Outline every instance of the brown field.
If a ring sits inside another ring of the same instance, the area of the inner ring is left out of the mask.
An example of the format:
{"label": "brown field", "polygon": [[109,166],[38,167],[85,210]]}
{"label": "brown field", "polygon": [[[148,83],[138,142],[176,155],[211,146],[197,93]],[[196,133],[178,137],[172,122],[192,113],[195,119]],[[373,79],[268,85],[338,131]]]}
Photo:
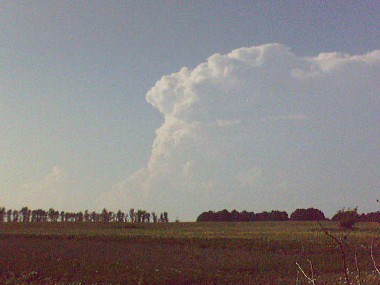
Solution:
{"label": "brown field", "polygon": [[[324,234],[323,230],[315,222],[254,222],[250,223],[180,223],[158,224],[120,224],[114,223],[104,224],[84,223],[0,224],[0,284],[7,284],[296,284],[297,276],[297,267],[295,263],[298,260],[305,272],[310,275],[311,270],[308,260],[312,261],[314,274],[318,284],[345,284],[339,278],[343,277],[341,253],[336,243]],[[363,284],[379,284],[380,280],[374,272],[373,262],[370,255],[370,245],[373,238],[379,236],[380,225],[375,223],[360,223],[345,241],[352,284],[360,284],[355,281],[357,273],[354,253],[357,252],[358,266]],[[340,229],[334,222],[324,222],[325,227],[337,237],[342,237],[348,233]],[[300,274],[298,284],[310,284]],[[380,251],[376,248],[375,253],[377,263],[380,264]]]}

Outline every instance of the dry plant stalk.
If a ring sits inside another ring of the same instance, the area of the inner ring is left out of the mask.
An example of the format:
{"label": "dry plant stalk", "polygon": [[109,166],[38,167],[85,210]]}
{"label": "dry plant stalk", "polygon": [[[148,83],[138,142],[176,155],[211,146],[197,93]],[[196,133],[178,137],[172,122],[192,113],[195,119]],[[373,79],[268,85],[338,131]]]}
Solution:
{"label": "dry plant stalk", "polygon": [[302,250],[295,263],[297,266],[298,267],[297,274],[296,284],[299,284],[299,273],[301,272],[302,274],[311,284],[316,285],[316,279],[314,279],[314,274],[312,262],[308,259],[306,260],[309,262],[310,266],[311,273],[311,277],[308,276],[302,268],[298,262],[299,258],[300,259],[304,252],[304,248],[302,245]]}
{"label": "dry plant stalk", "polygon": [[314,280],[315,280],[314,275],[313,265],[311,261],[312,260],[307,259],[308,263],[309,262],[311,273],[311,279]]}
{"label": "dry plant stalk", "polygon": [[[327,231],[327,229],[319,222],[321,221],[317,221],[317,222],[327,236],[334,240],[338,245],[340,249],[342,256],[343,266],[346,282],[347,285],[351,285],[351,283],[348,275],[347,258],[344,245],[343,244],[339,239]],[[346,237],[349,235],[347,234],[345,237]]]}
{"label": "dry plant stalk", "polygon": [[372,258],[373,265],[377,274],[380,276],[380,272],[378,268],[375,260],[373,251],[374,245],[376,240],[378,240],[378,238],[374,238],[371,243],[371,260]]}
{"label": "dry plant stalk", "polygon": [[[297,272],[301,272],[304,276],[307,279],[312,283],[310,284],[316,285],[315,281],[317,281],[313,278],[314,274],[312,271],[311,275],[312,273],[312,277],[309,277],[304,271],[298,262],[296,262],[296,266],[297,264],[299,271]],[[297,283],[298,281],[298,275],[297,277]],[[309,262],[311,261],[309,260],[308,260]]]}
{"label": "dry plant stalk", "polygon": [[355,261],[357,273],[358,279],[358,285],[362,285],[361,280],[361,272],[358,264],[357,253],[357,248],[355,248]]}

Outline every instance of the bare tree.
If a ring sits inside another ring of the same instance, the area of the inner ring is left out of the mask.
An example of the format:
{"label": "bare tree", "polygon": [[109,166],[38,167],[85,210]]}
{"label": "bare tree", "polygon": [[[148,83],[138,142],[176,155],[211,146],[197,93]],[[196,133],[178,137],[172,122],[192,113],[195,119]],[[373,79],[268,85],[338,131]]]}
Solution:
{"label": "bare tree", "polygon": [[23,224],[24,223],[29,222],[29,216],[31,215],[28,215],[30,210],[29,211],[28,207],[23,207],[20,211],[21,216]]}
{"label": "bare tree", "polygon": [[132,223],[135,222],[135,211],[132,207],[129,212],[130,220]]}
{"label": "bare tree", "polygon": [[167,223],[169,222],[168,213],[166,212],[164,212],[163,216],[163,220],[166,224]]}
{"label": "bare tree", "polygon": [[0,222],[4,222],[4,219],[6,215],[6,210],[3,206],[1,209],[0,207]]}
{"label": "bare tree", "polygon": [[7,222],[9,222],[9,224],[12,220],[12,211],[10,208],[7,212]]}
{"label": "bare tree", "polygon": [[84,222],[89,222],[90,221],[90,217],[89,212],[90,211],[86,210],[84,212]]}
{"label": "bare tree", "polygon": [[152,214],[153,223],[157,223],[158,219],[157,214],[154,212],[150,213]]}
{"label": "bare tree", "polygon": [[51,207],[48,211],[48,217],[51,222],[57,222],[59,217],[59,212],[55,210],[52,208]]}
{"label": "bare tree", "polygon": [[148,212],[146,212],[145,215],[145,222],[150,223],[150,218],[151,214]]}
{"label": "bare tree", "polygon": [[119,209],[117,213],[116,214],[116,218],[117,222],[124,222],[125,217],[125,213],[124,213]]}
{"label": "bare tree", "polygon": [[110,217],[109,213],[105,207],[102,211],[101,215],[100,213],[100,218],[101,222],[108,223],[110,221]]}
{"label": "bare tree", "polygon": [[61,210],[60,215],[61,222],[65,222],[66,221],[65,218],[65,213],[66,212],[62,211]]}
{"label": "bare tree", "polygon": [[19,211],[17,210],[13,210],[13,222],[18,222],[19,220]]}

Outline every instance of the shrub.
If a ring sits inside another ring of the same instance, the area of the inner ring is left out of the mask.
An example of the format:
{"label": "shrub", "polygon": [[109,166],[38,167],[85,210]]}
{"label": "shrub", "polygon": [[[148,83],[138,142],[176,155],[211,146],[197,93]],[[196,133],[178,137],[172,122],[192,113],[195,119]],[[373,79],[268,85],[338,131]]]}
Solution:
{"label": "shrub", "polygon": [[332,218],[333,221],[338,221],[341,227],[347,229],[352,229],[354,225],[358,222],[359,218],[358,211],[357,213],[358,208],[356,207],[353,209],[349,209],[351,208],[345,209],[344,208],[338,211]]}

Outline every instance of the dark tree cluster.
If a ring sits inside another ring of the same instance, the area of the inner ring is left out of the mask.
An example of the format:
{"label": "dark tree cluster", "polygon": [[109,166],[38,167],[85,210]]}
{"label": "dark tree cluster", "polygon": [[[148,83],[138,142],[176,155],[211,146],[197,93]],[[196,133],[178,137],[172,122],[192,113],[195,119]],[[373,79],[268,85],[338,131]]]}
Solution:
{"label": "dark tree cluster", "polygon": [[358,222],[380,222],[380,211],[365,213],[358,214],[357,208],[352,209],[348,208],[350,209],[342,209],[337,212],[332,218],[331,220],[334,221],[340,221],[346,219],[352,219],[357,221]]}
{"label": "dark tree cluster", "polygon": [[324,214],[321,210],[313,208],[309,208],[307,209],[296,209],[290,216],[290,220],[297,221],[319,221],[326,220],[326,218]]}
{"label": "dark tree cluster", "polygon": [[263,221],[284,221],[288,220],[288,214],[284,211],[276,211],[276,210],[269,212],[265,212],[257,213],[244,211],[240,212],[234,210],[230,212],[225,209],[224,210],[216,212],[211,211],[205,212],[198,216],[197,222],[240,222]]}
{"label": "dark tree cluster", "polygon": [[148,212],[144,210],[140,210],[130,209],[129,212],[123,212],[121,209],[116,212],[110,211],[104,208],[100,214],[94,211],[91,212],[87,210],[78,212],[71,212],[59,211],[51,208],[47,211],[42,209],[32,210],[27,207],[24,207],[20,210],[5,209],[4,207],[0,207],[0,222],[28,223],[49,222],[104,222],[102,223],[118,222],[151,223],[169,223],[168,213],[166,212],[160,213],[159,215],[154,212]]}
{"label": "dark tree cluster", "polygon": [[363,213],[358,216],[358,220],[361,222],[380,222],[380,211],[375,211],[377,212],[372,212],[366,213],[368,214]]}
{"label": "dark tree cluster", "polygon": [[[287,212],[283,211],[272,210],[271,212],[265,212],[257,213],[244,211],[240,212],[234,210],[230,212],[225,209],[221,211],[212,211],[204,212],[197,217],[197,222],[241,222],[264,221],[285,221],[289,220],[294,221],[319,221],[328,220],[320,209],[310,208],[305,209],[301,208],[302,209],[296,209],[289,217]],[[346,223],[367,222],[380,222],[380,211],[367,213],[358,214],[356,207],[355,209],[340,210],[330,219],[344,224]]]}
{"label": "dark tree cluster", "polygon": [[366,214],[365,213],[359,214],[358,211],[357,207],[353,209],[347,208],[349,209],[344,209],[344,208],[340,210],[333,216],[331,220],[339,222],[340,225],[344,228],[353,228],[354,225],[358,222],[380,222],[380,213],[379,211],[375,212],[370,212]]}
{"label": "dark tree cluster", "polygon": [[348,229],[352,229],[355,224],[359,221],[359,215],[357,211],[357,207],[353,209],[344,209],[344,208],[338,211],[332,218],[333,221],[337,221],[342,228]]}
{"label": "dark tree cluster", "polygon": [[293,212],[289,217],[288,213],[284,211],[273,210],[270,212],[265,211],[258,213],[244,211],[240,212],[234,210],[230,212],[225,209],[221,211],[216,212],[212,211],[205,212],[198,216],[197,222],[242,222],[265,221],[285,221],[289,220],[300,221],[307,221],[326,220],[324,213],[320,210],[312,208],[306,209],[298,209]]}

